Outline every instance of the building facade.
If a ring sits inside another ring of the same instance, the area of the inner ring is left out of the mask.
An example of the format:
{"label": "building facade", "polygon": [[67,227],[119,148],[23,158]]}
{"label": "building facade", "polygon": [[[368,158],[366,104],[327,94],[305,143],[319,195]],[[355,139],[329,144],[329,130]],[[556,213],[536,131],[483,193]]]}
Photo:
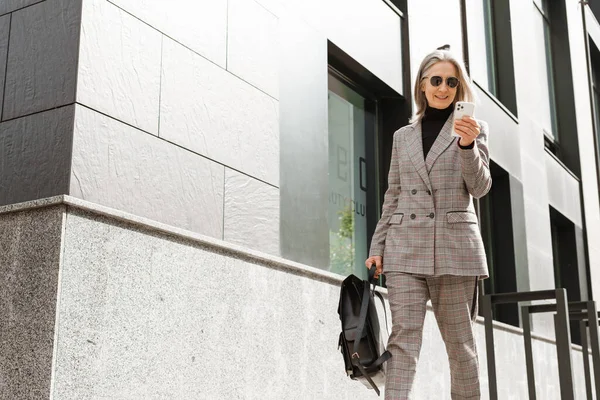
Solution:
{"label": "building facade", "polygon": [[[336,312],[340,282],[349,273],[365,276],[364,263],[386,189],[393,133],[411,118],[413,82],[422,57],[446,43],[465,62],[477,89],[476,116],[488,122],[493,188],[476,204],[491,272],[482,288],[487,294],[566,287],[570,301],[593,300],[600,292],[600,90],[600,4],[573,0],[200,0],[2,0],[0,10],[0,399],[109,399],[229,399],[233,398],[318,399],[375,398],[375,394],[345,376],[337,342],[340,326]],[[494,309],[500,398],[528,398],[520,315],[514,304]],[[428,311],[415,391],[418,399],[450,399],[447,357],[433,317]],[[550,316],[533,317],[537,396],[546,399],[560,398],[553,323]],[[574,380],[578,396],[584,398],[583,353],[572,328]],[[482,318],[477,323],[484,398],[488,395]]]}

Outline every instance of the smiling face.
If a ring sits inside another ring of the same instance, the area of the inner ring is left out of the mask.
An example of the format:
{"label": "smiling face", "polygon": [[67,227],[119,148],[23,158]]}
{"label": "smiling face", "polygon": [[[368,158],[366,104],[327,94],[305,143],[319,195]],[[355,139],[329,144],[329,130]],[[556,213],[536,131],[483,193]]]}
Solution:
{"label": "smiling face", "polygon": [[[450,62],[444,60],[433,65],[425,74],[426,78],[422,80],[421,89],[425,94],[429,106],[438,109],[444,109],[450,106],[453,102],[457,92],[458,87],[450,88],[447,84],[446,80],[450,77],[457,77],[458,73],[456,67]],[[443,80],[442,82],[438,87],[431,85],[430,78],[433,76],[440,76]]]}

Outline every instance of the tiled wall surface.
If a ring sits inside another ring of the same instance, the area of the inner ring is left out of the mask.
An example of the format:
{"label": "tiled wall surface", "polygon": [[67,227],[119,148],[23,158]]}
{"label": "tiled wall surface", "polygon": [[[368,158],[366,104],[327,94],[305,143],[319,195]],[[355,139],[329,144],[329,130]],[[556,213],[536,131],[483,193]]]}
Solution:
{"label": "tiled wall surface", "polygon": [[[79,32],[81,25],[81,0],[46,0],[14,11],[2,17],[3,25],[8,21],[10,28],[8,35],[8,55],[6,59],[6,73],[3,104],[2,121],[21,117],[73,103],[75,99]],[[0,33],[6,33],[5,29],[0,28]],[[3,37],[0,43],[7,39]],[[2,53],[0,46],[0,58]]]}
{"label": "tiled wall surface", "polygon": [[[58,194],[70,194],[111,207],[222,239],[228,226],[228,238],[237,243],[279,254],[279,195],[278,18],[254,1],[189,2],[80,0],[8,1],[0,4],[0,87],[2,119],[0,123],[0,174],[7,189],[0,193],[1,205]],[[241,187],[226,186],[226,169],[244,182]]]}
{"label": "tiled wall surface", "polygon": [[133,127],[83,106],[76,105],[70,190],[71,194],[80,198],[172,225],[218,238],[223,237],[223,204],[225,167]]}
{"label": "tiled wall surface", "polygon": [[69,105],[0,123],[0,175],[1,179],[0,204],[10,204],[29,200],[33,197],[39,198],[68,193],[70,160],[72,143],[74,112],[75,106]]}

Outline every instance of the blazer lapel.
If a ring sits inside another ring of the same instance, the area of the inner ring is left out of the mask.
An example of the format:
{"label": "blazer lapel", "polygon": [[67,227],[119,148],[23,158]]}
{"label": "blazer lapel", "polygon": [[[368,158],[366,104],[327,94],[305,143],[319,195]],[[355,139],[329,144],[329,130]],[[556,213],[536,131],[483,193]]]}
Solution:
{"label": "blazer lapel", "polygon": [[442,128],[430,150],[425,161],[426,171],[427,175],[428,175],[432,167],[437,159],[446,149],[450,144],[454,142],[455,137],[451,136],[453,118],[453,114],[451,114]]}
{"label": "blazer lapel", "polygon": [[421,122],[418,122],[406,136],[407,146],[407,150],[410,159],[422,180],[427,186],[429,190],[432,190],[431,185],[426,167],[423,153],[422,138],[422,133]]}

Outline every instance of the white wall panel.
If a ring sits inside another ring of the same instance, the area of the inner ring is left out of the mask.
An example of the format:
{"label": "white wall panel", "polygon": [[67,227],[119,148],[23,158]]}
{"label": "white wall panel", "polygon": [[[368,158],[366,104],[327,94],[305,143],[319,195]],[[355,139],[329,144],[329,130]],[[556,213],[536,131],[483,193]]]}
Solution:
{"label": "white wall panel", "polygon": [[545,162],[547,178],[549,204],[579,227],[582,228],[582,218],[580,196],[579,190],[580,182],[575,178],[549,154],[546,154]]}
{"label": "white wall panel", "polygon": [[125,10],[163,33],[224,68],[226,64],[227,28],[227,0],[108,0]]}
{"label": "white wall panel", "polygon": [[275,98],[279,98],[279,20],[276,16],[253,0],[229,0],[228,38],[228,48],[227,70],[255,86]]}
{"label": "white wall panel", "polygon": [[163,45],[163,59],[160,136],[179,145],[192,150],[209,158],[276,186],[279,186],[279,110],[278,101],[226,71],[169,39],[165,37]]}
{"label": "white wall panel", "polygon": [[171,225],[221,239],[223,230],[223,211],[224,167],[165,141],[84,107],[76,106],[71,175],[71,194],[76,197]]}
{"label": "white wall panel", "polygon": [[161,52],[162,34],[105,0],[84,0],[82,23],[77,93],[77,101],[129,124],[156,135],[158,134]]}
{"label": "white wall panel", "polygon": [[280,219],[280,201],[279,188],[271,186],[238,172],[227,168],[225,172],[224,209],[224,240],[273,255],[280,255],[279,243],[280,239],[279,231]]}

